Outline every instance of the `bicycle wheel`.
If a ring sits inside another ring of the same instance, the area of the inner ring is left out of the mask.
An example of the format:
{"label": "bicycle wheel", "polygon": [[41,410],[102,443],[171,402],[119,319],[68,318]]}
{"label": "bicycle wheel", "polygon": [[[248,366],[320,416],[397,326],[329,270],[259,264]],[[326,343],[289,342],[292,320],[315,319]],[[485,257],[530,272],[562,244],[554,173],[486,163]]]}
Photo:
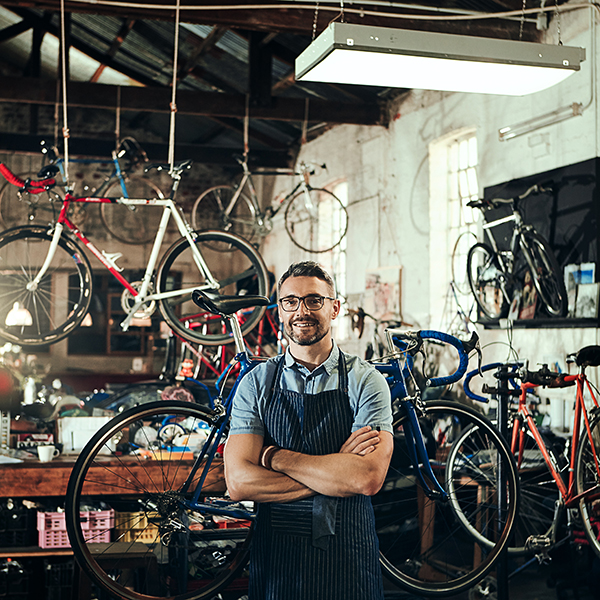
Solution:
{"label": "bicycle wheel", "polygon": [[[560,533],[556,532],[558,537],[553,538],[552,531],[554,524],[556,502],[559,500],[559,490],[544,460],[541,452],[535,445],[532,438],[527,437],[531,442],[525,446],[522,462],[518,469],[519,485],[519,510],[514,520],[513,530],[507,552],[511,556],[524,556],[539,552],[540,550],[549,551],[554,544],[560,542]],[[488,531],[482,530],[477,523],[478,516],[477,512],[462,509],[455,495],[451,495],[451,501],[464,525],[471,534],[490,549],[496,544],[494,536],[490,536]],[[464,430],[456,444],[468,448],[474,445],[473,436],[479,433],[474,430]],[[451,461],[464,460],[460,455],[453,455]]]}
{"label": "bicycle wheel", "polygon": [[339,245],[346,234],[348,227],[348,217],[346,209],[341,201],[331,192],[325,189],[310,188],[306,193],[303,189],[293,196],[286,207],[285,216],[285,224],[286,230],[292,242],[300,248],[310,253],[321,253],[329,251]]}
{"label": "bicycle wheel", "polygon": [[[114,203],[101,203],[100,208],[101,220],[108,231],[113,237],[127,244],[143,244],[152,242],[156,235],[164,207],[156,206],[130,206]],[[152,182],[145,178],[128,176],[125,181],[128,198],[143,199],[164,198],[162,191]],[[103,197],[112,198],[123,197],[123,192],[118,179],[107,188]]]}
{"label": "bicycle wheel", "polygon": [[[51,192],[46,192],[39,194],[25,194],[20,198],[18,193],[19,188],[7,182],[0,189],[0,224],[3,229],[7,229],[18,226],[24,226],[30,224],[47,224],[54,221],[56,215],[52,204],[54,197],[58,198],[58,195]],[[29,178],[38,179],[29,173],[18,174],[18,178],[25,179]]]}
{"label": "bicycle wheel", "polygon": [[[203,446],[212,444],[209,437],[212,413],[190,402],[154,402],[126,411],[105,424],[91,439],[82,451],[73,469],[68,485],[66,501],[66,521],[69,538],[77,561],[92,581],[115,597],[127,600],[147,600],[163,598],[174,600],[212,599],[222,589],[231,584],[241,588],[248,583],[242,569],[246,565],[252,530],[249,518],[225,518],[217,504],[233,505],[224,497],[225,485],[222,460],[214,459],[199,493],[198,503],[212,504],[213,512],[198,505],[193,500],[202,470],[193,471],[191,453],[198,454]],[[102,500],[101,512],[94,511],[93,498]],[[252,510],[252,505],[247,505],[245,512]],[[174,437],[165,434],[170,429]]]}
{"label": "bicycle wheel", "polygon": [[[232,343],[233,339],[228,326],[218,316],[201,312],[191,299],[191,292],[197,288],[206,288],[206,281],[204,276],[196,266],[190,245],[186,238],[182,238],[169,248],[162,259],[158,269],[157,288],[159,293],[182,289],[182,293],[159,301],[160,310],[164,319],[180,336],[189,341],[207,345],[219,345]],[[265,296],[269,294],[268,274],[261,256],[250,243],[238,236],[228,232],[218,231],[195,232],[195,245],[203,257],[212,275],[219,283],[218,292],[224,295],[255,294]],[[241,326],[244,335],[256,326],[264,313],[265,307],[257,307],[249,312],[244,311]]]}
{"label": "bicycle wheel", "polygon": [[0,234],[0,338],[25,346],[36,346],[54,343],[69,335],[82,322],[89,308],[92,292],[92,272],[88,259],[74,240],[63,233],[54,256],[41,280],[35,288],[29,289],[29,285],[35,278],[48,254],[52,238],[47,227],[30,226],[11,229]]}
{"label": "bicycle wheel", "polygon": [[467,273],[470,289],[482,314],[489,319],[496,320],[504,315],[507,309],[507,304],[502,287],[503,272],[493,251],[487,244],[477,242],[469,251],[467,259]]}
{"label": "bicycle wheel", "polygon": [[[408,417],[398,415],[394,423],[394,452],[386,480],[382,489],[373,499],[383,573],[397,584],[415,593],[437,597],[459,593],[483,578],[493,567],[502,549],[506,546],[518,505],[516,470],[505,442],[489,421],[468,407],[450,402],[436,401],[427,403],[419,420],[433,472],[441,485],[453,500],[432,497],[424,488],[416,470],[407,445]],[[479,532],[496,531],[495,544],[491,547],[481,542],[464,524],[464,518]],[[499,487],[498,466],[503,468],[506,478],[504,488]],[[501,496],[507,499],[508,510],[500,511],[497,501]],[[461,440],[461,433],[468,429],[472,432],[467,441]]]}
{"label": "bicycle wheel", "polygon": [[225,213],[236,190],[233,186],[222,185],[209,188],[198,196],[193,206],[191,219],[193,228],[197,230],[206,230],[217,229],[231,232],[250,240],[254,237],[256,230],[256,209],[250,198],[242,191],[229,215]]}
{"label": "bicycle wheel", "polygon": [[598,465],[600,458],[600,418],[597,414],[591,421],[590,426],[591,437],[585,429],[581,435],[576,456],[575,473],[577,489],[577,495],[587,493],[580,501],[579,506],[583,529],[591,547],[597,556],[600,556],[600,542],[599,538],[600,530],[600,469]]}
{"label": "bicycle wheel", "polygon": [[524,232],[521,242],[521,248],[527,260],[530,264],[530,269],[535,287],[543,302],[544,309],[549,315],[558,317],[565,316],[567,311],[567,294],[563,275],[554,254],[547,241],[536,232]]}

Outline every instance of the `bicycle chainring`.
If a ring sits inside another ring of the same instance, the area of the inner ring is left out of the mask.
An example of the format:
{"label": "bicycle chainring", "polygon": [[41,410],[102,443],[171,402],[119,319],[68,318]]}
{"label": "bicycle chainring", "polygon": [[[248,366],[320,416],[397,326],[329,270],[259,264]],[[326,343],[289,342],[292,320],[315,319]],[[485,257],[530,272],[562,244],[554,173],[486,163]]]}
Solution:
{"label": "bicycle chainring", "polygon": [[[150,318],[156,309],[156,301],[153,300],[143,304],[136,312],[133,316],[134,318],[143,319]],[[121,296],[121,307],[126,314],[130,313],[136,301],[136,299],[128,289],[125,288]],[[131,287],[137,291],[141,290],[142,282],[140,281],[130,283]],[[151,284],[147,293],[153,293],[153,287]]]}

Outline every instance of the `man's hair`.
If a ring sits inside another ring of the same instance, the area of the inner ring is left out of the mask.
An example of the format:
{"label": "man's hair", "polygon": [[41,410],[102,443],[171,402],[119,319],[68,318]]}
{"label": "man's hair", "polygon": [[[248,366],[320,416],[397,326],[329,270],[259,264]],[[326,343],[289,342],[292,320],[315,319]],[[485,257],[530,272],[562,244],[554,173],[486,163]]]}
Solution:
{"label": "man's hair", "polygon": [[312,277],[317,278],[327,283],[331,290],[331,295],[335,297],[336,295],[334,280],[331,277],[319,263],[312,261],[303,261],[301,262],[293,263],[279,279],[277,288],[278,296],[282,285],[289,277]]}

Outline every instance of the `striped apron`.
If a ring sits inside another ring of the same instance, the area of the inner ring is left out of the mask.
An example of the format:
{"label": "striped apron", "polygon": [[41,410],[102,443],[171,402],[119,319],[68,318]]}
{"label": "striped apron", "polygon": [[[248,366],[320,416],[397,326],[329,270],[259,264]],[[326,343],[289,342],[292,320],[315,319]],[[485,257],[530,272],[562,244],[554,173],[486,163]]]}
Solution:
{"label": "striped apron", "polygon": [[[341,498],[318,495],[307,499],[284,504],[260,503],[251,550],[249,600],[383,600],[383,589],[373,511],[370,498],[363,495]],[[348,395],[348,381],[344,356],[340,350],[338,389],[314,394],[304,394],[282,390],[280,384],[284,360],[280,359],[265,408],[265,443],[309,455],[336,454],[352,432],[353,414]]]}

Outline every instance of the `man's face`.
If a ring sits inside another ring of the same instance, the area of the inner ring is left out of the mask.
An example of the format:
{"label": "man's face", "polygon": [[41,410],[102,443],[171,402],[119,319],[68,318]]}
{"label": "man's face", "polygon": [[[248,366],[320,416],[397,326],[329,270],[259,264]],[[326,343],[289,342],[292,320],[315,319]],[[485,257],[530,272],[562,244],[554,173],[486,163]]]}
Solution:
{"label": "man's face", "polygon": [[[306,346],[315,344],[330,334],[332,320],[336,318],[340,310],[340,304],[338,300],[331,300],[325,299],[323,306],[320,310],[312,311],[307,309],[304,302],[300,302],[296,312],[284,312],[279,304],[279,315],[284,327],[285,335],[298,345]],[[312,294],[331,298],[332,292],[326,282],[314,277],[290,277],[281,286],[279,297],[284,298],[289,296],[304,297]]]}

